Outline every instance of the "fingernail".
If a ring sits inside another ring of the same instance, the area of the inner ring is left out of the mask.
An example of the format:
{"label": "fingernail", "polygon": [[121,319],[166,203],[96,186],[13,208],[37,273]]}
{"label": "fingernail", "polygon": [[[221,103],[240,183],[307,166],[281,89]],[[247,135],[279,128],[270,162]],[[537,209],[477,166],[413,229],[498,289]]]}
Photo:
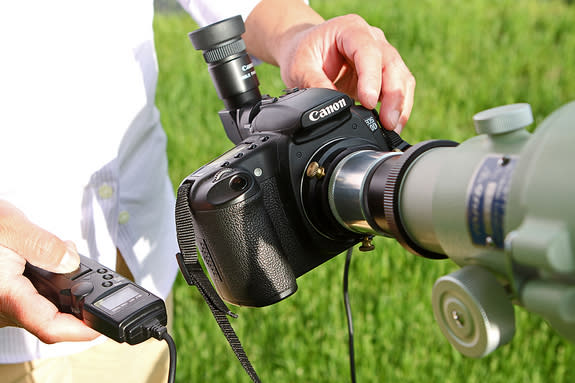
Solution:
{"label": "fingernail", "polygon": [[379,100],[379,93],[372,89],[367,92],[366,97],[368,105],[368,108],[372,109],[376,108]]}
{"label": "fingernail", "polygon": [[403,125],[401,124],[397,124],[394,129],[394,130],[397,134],[401,134],[401,133],[403,129]]}
{"label": "fingernail", "polygon": [[397,129],[399,121],[400,113],[398,110],[394,110],[390,112],[388,116],[391,124],[394,129]]}
{"label": "fingernail", "polygon": [[54,272],[59,273],[68,273],[72,272],[78,268],[80,263],[80,259],[78,254],[73,244],[67,243],[67,251],[62,258],[59,265],[54,269]]}

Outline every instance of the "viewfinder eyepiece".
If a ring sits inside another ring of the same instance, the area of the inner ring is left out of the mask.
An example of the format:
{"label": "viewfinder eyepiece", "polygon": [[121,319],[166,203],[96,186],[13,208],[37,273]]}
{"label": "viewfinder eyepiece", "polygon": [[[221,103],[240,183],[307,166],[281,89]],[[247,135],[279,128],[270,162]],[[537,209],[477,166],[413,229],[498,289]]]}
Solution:
{"label": "viewfinder eyepiece", "polygon": [[195,49],[203,51],[204,60],[208,65],[208,69],[219,97],[224,103],[227,110],[234,110],[258,102],[262,97],[258,87],[259,83],[253,64],[246,50],[246,46],[241,36],[246,30],[241,16],[235,16],[189,33],[189,37]]}

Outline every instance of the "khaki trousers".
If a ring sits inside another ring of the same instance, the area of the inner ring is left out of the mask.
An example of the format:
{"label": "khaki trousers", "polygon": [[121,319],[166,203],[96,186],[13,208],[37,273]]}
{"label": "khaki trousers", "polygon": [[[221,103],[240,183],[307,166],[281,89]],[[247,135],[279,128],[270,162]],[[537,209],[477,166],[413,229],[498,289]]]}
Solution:
{"label": "khaki trousers", "polygon": [[0,365],[0,382],[5,383],[102,383],[107,381],[116,382],[151,383],[167,383],[167,378],[169,357],[166,342],[150,339],[138,345],[131,346],[124,343],[120,344],[112,340],[108,340],[104,343],[93,347],[83,352],[64,357],[43,359],[17,364],[10,364]]}
{"label": "khaki trousers", "polygon": [[[0,364],[0,383],[93,383],[116,382],[145,383],[162,383],[167,382],[169,363],[169,354],[167,343],[151,338],[145,342],[133,346],[126,343],[118,343],[109,339],[103,343],[82,352],[64,357],[43,359],[17,364]],[[173,298],[171,293],[166,302],[168,313],[168,323],[171,324],[173,317]],[[129,278],[130,274],[122,259],[118,257],[117,268],[118,272]]]}

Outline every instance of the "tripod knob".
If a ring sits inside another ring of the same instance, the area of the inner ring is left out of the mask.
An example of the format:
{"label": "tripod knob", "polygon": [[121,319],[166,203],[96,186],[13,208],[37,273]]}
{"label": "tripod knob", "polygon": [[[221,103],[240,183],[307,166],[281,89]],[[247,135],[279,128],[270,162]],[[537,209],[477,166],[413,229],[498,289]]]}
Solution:
{"label": "tripod knob", "polygon": [[493,108],[477,113],[473,118],[477,134],[487,134],[491,135],[507,133],[524,128],[532,124],[534,121],[530,105],[526,103],[517,103]]}
{"label": "tripod knob", "polygon": [[467,357],[480,358],[485,356],[512,339],[515,329],[514,310],[505,290],[500,284],[492,273],[480,266],[470,265],[438,279],[435,284],[432,291],[432,301],[435,318],[443,334],[458,351]]}

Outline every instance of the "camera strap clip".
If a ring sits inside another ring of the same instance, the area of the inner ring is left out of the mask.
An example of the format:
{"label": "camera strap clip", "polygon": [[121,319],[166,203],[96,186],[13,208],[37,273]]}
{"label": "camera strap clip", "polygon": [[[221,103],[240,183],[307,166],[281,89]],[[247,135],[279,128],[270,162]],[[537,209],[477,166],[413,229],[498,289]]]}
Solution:
{"label": "camera strap clip", "polygon": [[241,344],[227,317],[228,315],[237,319],[237,315],[230,310],[217,293],[205,273],[199,261],[195,241],[195,237],[192,218],[188,203],[188,197],[193,181],[187,180],[178,188],[175,212],[177,236],[180,252],[176,254],[179,267],[187,283],[197,287],[208,306],[236,356],[245,370],[253,381],[259,383],[260,381]]}

